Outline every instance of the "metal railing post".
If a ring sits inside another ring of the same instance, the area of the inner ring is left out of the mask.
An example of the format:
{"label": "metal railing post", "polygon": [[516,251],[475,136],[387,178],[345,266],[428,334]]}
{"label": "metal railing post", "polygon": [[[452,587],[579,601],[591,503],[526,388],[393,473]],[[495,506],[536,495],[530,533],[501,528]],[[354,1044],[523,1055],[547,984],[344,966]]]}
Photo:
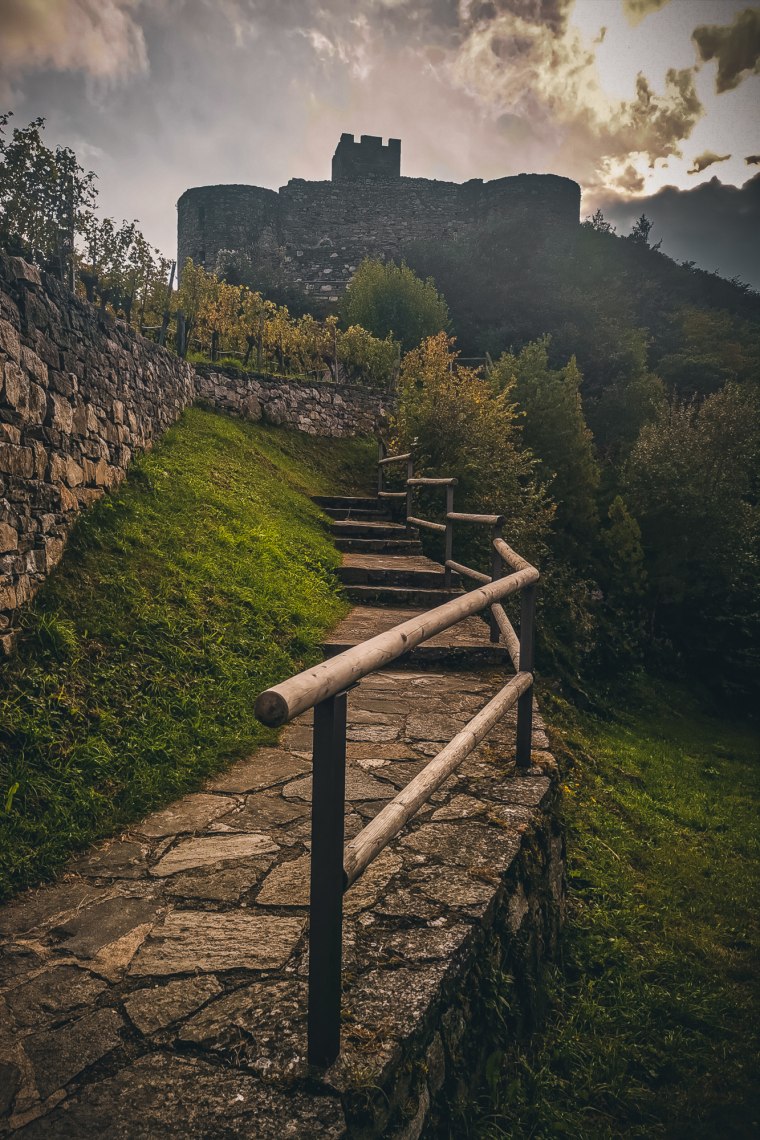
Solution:
{"label": "metal railing post", "polygon": [[380,461],[386,457],[387,449],[382,439],[378,439],[378,467],[377,488],[378,496],[381,494],[384,488],[384,467]]}
{"label": "metal railing post", "polygon": [[346,727],[347,692],[343,691],[315,706],[314,711],[309,951],[308,1014],[308,1062],[325,1068],[337,1058],[340,1048],[342,913],[344,886],[343,850],[344,845]]}
{"label": "metal railing post", "polygon": [[409,481],[414,477],[414,462],[413,455],[411,455],[407,461],[406,466],[407,473],[406,476],[407,481],[406,514],[407,519],[414,514],[413,503],[413,487],[409,485]]}
{"label": "metal railing post", "polygon": [[[503,562],[501,556],[495,547],[494,540],[502,537],[502,525],[497,525],[492,528],[491,540],[491,573],[492,581],[496,581],[503,576]],[[491,611],[489,611],[490,641],[493,643],[498,643],[500,639],[500,632],[498,624],[495,617]]]}
{"label": "metal railing post", "polygon": [[[523,588],[521,595],[520,638],[520,671],[534,673],[534,652],[536,585],[532,584]],[[517,712],[516,747],[516,763],[519,768],[528,768],[531,764],[532,728],[533,712],[533,683],[518,699]]]}
{"label": "metal railing post", "polygon": [[451,569],[445,564],[453,558],[453,521],[448,517],[454,510],[454,487],[450,485],[446,487],[446,504],[445,508],[446,520],[444,564],[444,588],[450,589],[452,581],[452,574]]}

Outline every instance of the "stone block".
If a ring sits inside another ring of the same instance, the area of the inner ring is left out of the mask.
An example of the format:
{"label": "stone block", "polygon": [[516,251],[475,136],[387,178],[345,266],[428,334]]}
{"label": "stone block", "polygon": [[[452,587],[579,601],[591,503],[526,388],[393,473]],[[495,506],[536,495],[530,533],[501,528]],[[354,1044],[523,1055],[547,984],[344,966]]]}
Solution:
{"label": "stone block", "polygon": [[0,318],[0,351],[17,363],[20,361],[21,351],[21,343],[18,330],[7,320]]}
{"label": "stone block", "polygon": [[292,955],[301,938],[305,922],[301,918],[234,912],[206,913],[195,910],[171,913],[139,951],[130,968],[132,976],[163,976],[176,974],[243,969],[262,970],[282,968]]}
{"label": "stone block", "polygon": [[5,522],[0,522],[0,552],[4,553],[10,551],[18,549],[18,531]]}

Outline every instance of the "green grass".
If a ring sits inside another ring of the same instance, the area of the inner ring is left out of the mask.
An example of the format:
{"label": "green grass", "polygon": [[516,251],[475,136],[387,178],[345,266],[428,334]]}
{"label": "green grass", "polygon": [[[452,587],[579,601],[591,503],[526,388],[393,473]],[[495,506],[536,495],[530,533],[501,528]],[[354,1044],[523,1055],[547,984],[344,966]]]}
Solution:
{"label": "green grass", "polygon": [[757,829],[759,736],[751,727],[711,716],[689,694],[673,689],[611,720],[576,713],[560,702],[545,702],[544,713],[559,730],[553,742],[569,767],[564,796],[569,855],[570,915],[563,941],[563,962],[548,975],[550,1011],[547,1023],[527,1048],[510,1048],[491,1059],[491,1092],[463,1125],[462,1134],[484,1137],[747,1137],[759,1134],[758,1053],[760,1026],[757,975],[760,834]]}
{"label": "green grass", "polygon": [[307,494],[354,490],[371,467],[372,451],[366,441],[326,441],[191,409],[152,452],[136,461],[121,489],[79,519],[61,563],[26,614],[17,653],[0,667],[0,898],[52,875],[69,854],[202,782],[204,776],[276,735],[256,722],[252,706],[259,691],[317,658],[320,635],[346,611],[331,574],[339,559]]}

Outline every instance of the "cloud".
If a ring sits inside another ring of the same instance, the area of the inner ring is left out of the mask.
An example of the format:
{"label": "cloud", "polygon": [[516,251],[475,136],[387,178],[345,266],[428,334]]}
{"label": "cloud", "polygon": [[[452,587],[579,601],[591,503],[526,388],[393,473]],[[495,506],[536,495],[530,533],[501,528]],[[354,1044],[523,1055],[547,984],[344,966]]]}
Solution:
{"label": "cloud", "polygon": [[711,151],[706,151],[694,158],[692,167],[686,172],[689,174],[699,174],[713,164],[729,160],[732,154],[719,155]]}
{"label": "cloud", "polygon": [[704,111],[694,87],[694,69],[668,70],[663,93],[656,92],[643,74],[638,75],[634,97],[620,100],[608,96],[600,84],[593,48],[586,46],[577,30],[569,25],[557,32],[554,25],[525,19],[510,9],[466,28],[458,46],[449,54],[448,73],[451,81],[473,97],[484,112],[495,116],[516,115],[525,119],[548,153],[553,153],[560,170],[589,184],[609,184],[619,178],[623,187],[630,182],[630,164],[635,157],[650,167],[658,159],[680,154],[680,143],[687,138]]}
{"label": "cloud", "polygon": [[134,15],[142,0],[57,0],[53,4],[43,0],[2,0],[3,67],[6,83],[31,70],[47,67],[62,71],[79,71],[99,79],[119,79],[147,69],[148,63],[144,34]]}
{"label": "cloud", "polygon": [[623,10],[630,24],[635,26],[648,15],[659,10],[667,4],[670,0],[623,0]]}
{"label": "cloud", "polygon": [[749,165],[760,165],[760,155],[750,155],[745,157],[745,163]]}
{"label": "cloud", "polygon": [[736,88],[747,73],[760,74],[760,8],[748,8],[736,16],[732,24],[727,26],[713,25],[700,25],[691,34],[703,61],[717,60],[716,91],[720,93]]}
{"label": "cloud", "polygon": [[703,268],[718,271],[727,278],[737,276],[760,290],[760,171],[739,187],[724,184],[716,177],[687,191],[668,186],[653,195],[626,200],[613,196],[595,199],[608,221],[615,223],[620,232],[626,232],[643,212],[653,222],[653,234],[662,240],[662,251],[679,260],[693,260]]}

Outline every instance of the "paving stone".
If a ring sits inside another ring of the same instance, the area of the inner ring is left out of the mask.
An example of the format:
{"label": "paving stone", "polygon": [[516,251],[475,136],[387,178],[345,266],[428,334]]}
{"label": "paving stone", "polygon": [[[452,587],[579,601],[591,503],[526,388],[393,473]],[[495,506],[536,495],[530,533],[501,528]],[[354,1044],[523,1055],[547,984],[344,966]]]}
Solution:
{"label": "paving stone", "polygon": [[[396,789],[390,784],[377,779],[357,766],[349,765],[346,771],[346,802],[366,800],[391,799],[396,795]],[[286,785],[282,794],[289,799],[299,799],[310,802],[312,797],[311,776]]]}
{"label": "paving stone", "polygon": [[412,713],[407,717],[404,732],[405,738],[413,741],[436,742],[447,743],[465,727],[468,717],[458,718],[454,716],[424,712],[425,713]]}
{"label": "paving stone", "polygon": [[310,891],[310,877],[311,855],[307,854],[297,859],[283,863],[270,872],[256,898],[256,903],[260,905],[277,906],[308,906]]}
{"label": "paving stone", "polygon": [[449,802],[442,807],[435,810],[432,815],[432,820],[448,820],[465,819],[484,815],[488,809],[488,805],[473,797],[465,795],[455,795]]}
{"label": "paving stone", "polygon": [[419,969],[374,969],[361,976],[356,982],[347,984],[344,999],[344,1036],[349,1049],[355,1025],[359,1031],[365,1054],[368,1040],[375,1036],[379,1045],[394,1037],[402,1038],[412,1033],[421,1022],[437,997],[440,983],[448,968],[446,962],[432,962]]}
{"label": "paving stone", "polygon": [[12,1062],[0,1060],[0,1118],[10,1114],[16,1095],[21,1087],[21,1069]]}
{"label": "paving stone", "polygon": [[383,704],[385,711],[380,711],[362,706],[350,708],[348,714],[349,725],[392,725],[401,726],[405,714],[400,701],[394,701],[395,708],[389,709],[390,702],[372,702]]}
{"label": "paving stone", "polygon": [[0,985],[13,980],[18,980],[42,964],[43,959],[37,951],[30,947],[13,943],[0,946]]}
{"label": "paving stone", "polygon": [[210,780],[207,786],[210,790],[231,793],[245,793],[264,789],[290,780],[310,770],[310,763],[283,750],[262,748],[247,760],[237,763],[226,772]]}
{"label": "paving stone", "polygon": [[293,752],[303,752],[311,754],[313,743],[313,735],[311,726],[297,722],[288,726],[283,734],[282,741],[283,747]]}
{"label": "paving stone", "polygon": [[181,871],[216,865],[225,861],[235,861],[276,852],[277,846],[268,835],[261,833],[236,835],[221,835],[190,839],[181,842],[167,852],[151,870],[151,874],[155,876],[171,875]]}
{"label": "paving stone", "polygon": [[66,951],[79,957],[92,958],[108,944],[113,943],[137,927],[154,922],[161,912],[161,902],[154,897],[125,897],[120,895],[98,902],[92,906],[79,910],[76,914],[54,928],[53,933],[64,945]]}
{"label": "paving stone", "polygon": [[5,1001],[18,1025],[25,1028],[38,1027],[57,1020],[79,1007],[94,1003],[95,999],[107,987],[105,982],[87,971],[74,966],[62,965],[45,972],[5,993]]}
{"label": "paving stone", "polygon": [[305,1136],[321,1140],[345,1140],[348,1134],[338,1096],[312,1096],[292,1089],[280,1089],[249,1075],[193,1058],[156,1053],[141,1058],[113,1076],[87,1087],[76,1100],[29,1124],[19,1134],[20,1140],[71,1140],[101,1136],[113,1140],[231,1140],[244,1136],[262,1140],[304,1140]]}
{"label": "paving stone", "polygon": [[166,888],[167,895],[178,898],[214,900],[224,902],[235,902],[260,882],[277,857],[273,854],[259,859],[243,860],[234,865],[205,873],[197,872],[180,872],[167,879]]}
{"label": "paving stone", "polygon": [[434,901],[415,890],[407,887],[403,887],[382,894],[374,903],[374,913],[384,917],[401,918],[405,920],[412,919],[429,921],[440,917],[443,913],[443,904]]}
{"label": "paving stone", "polygon": [[152,838],[159,838],[184,832],[194,832],[206,829],[211,822],[219,816],[229,812],[231,805],[227,797],[201,793],[187,796],[161,811],[149,816],[133,829],[141,835]]}
{"label": "paving stone", "polygon": [[24,1049],[34,1068],[36,1082],[40,1095],[43,1099],[64,1086],[85,1069],[121,1044],[121,1039],[117,1031],[124,1025],[121,1018],[114,1009],[99,1009],[59,1028],[31,1035],[24,1039]]}
{"label": "paving stone", "polygon": [[107,897],[111,893],[107,888],[94,886],[84,879],[62,880],[50,886],[27,892],[11,902],[0,908],[0,934],[18,935],[49,926],[74,913],[77,909]]}
{"label": "paving stone", "polygon": [[531,807],[539,806],[550,793],[552,785],[548,778],[542,776],[526,778],[515,777],[500,784],[489,787],[487,794],[489,798],[496,799],[504,803],[511,803]]}
{"label": "paving stone", "polygon": [[451,907],[477,908],[482,910],[494,897],[494,883],[472,877],[456,868],[448,868],[445,875],[441,875],[437,868],[427,868],[424,877],[413,876],[414,885],[431,899]]}
{"label": "paving stone", "polygon": [[423,926],[394,931],[379,929],[373,932],[368,940],[378,954],[387,960],[394,958],[407,962],[445,960],[450,961],[461,948],[472,931],[470,926],[460,924],[449,926]]}
{"label": "paving stone", "polygon": [[161,976],[202,971],[219,971],[237,969],[263,970],[281,968],[293,952],[305,927],[302,919],[263,914],[182,911],[171,913],[140,951],[131,965],[130,974],[137,976],[154,975]]}
{"label": "paving stone", "polygon": [[184,979],[170,982],[162,986],[152,986],[134,992],[125,1000],[124,1004],[130,1019],[143,1034],[151,1034],[192,1013],[211,998],[222,992],[222,987],[213,975]]}
{"label": "paving stone", "polygon": [[392,878],[403,869],[403,860],[389,848],[385,848],[369,866],[354,884],[350,886],[344,897],[343,908],[346,915],[356,914],[375,904],[381,894],[384,894]]}
{"label": "paving stone", "polygon": [[401,731],[401,724],[392,725],[374,724],[355,724],[349,723],[346,732],[346,741],[373,742],[392,742],[399,738]]}
{"label": "paving stone", "polygon": [[389,761],[412,761],[418,758],[414,745],[404,742],[362,742],[349,742],[347,749],[349,763],[354,761],[359,762],[366,759]]}
{"label": "paving stone", "polygon": [[147,845],[130,839],[120,839],[111,842],[70,863],[70,869],[83,876],[126,879],[143,877],[147,868],[147,858],[149,849]]}
{"label": "paving stone", "polygon": [[444,862],[500,873],[509,865],[520,847],[520,839],[502,830],[476,823],[430,823],[401,838],[398,843],[402,849],[437,857]]}
{"label": "paving stone", "polygon": [[306,986],[300,980],[257,982],[239,989],[211,1003],[182,1026],[177,1033],[178,1041],[234,1058],[236,1065],[253,1069],[270,1079],[291,1076],[297,1067],[303,1068],[306,1024]]}
{"label": "paving stone", "polygon": [[252,830],[263,831],[286,824],[309,814],[309,809],[305,804],[289,802],[280,795],[263,793],[247,797],[243,806],[222,817],[218,822],[237,830],[248,831]]}

